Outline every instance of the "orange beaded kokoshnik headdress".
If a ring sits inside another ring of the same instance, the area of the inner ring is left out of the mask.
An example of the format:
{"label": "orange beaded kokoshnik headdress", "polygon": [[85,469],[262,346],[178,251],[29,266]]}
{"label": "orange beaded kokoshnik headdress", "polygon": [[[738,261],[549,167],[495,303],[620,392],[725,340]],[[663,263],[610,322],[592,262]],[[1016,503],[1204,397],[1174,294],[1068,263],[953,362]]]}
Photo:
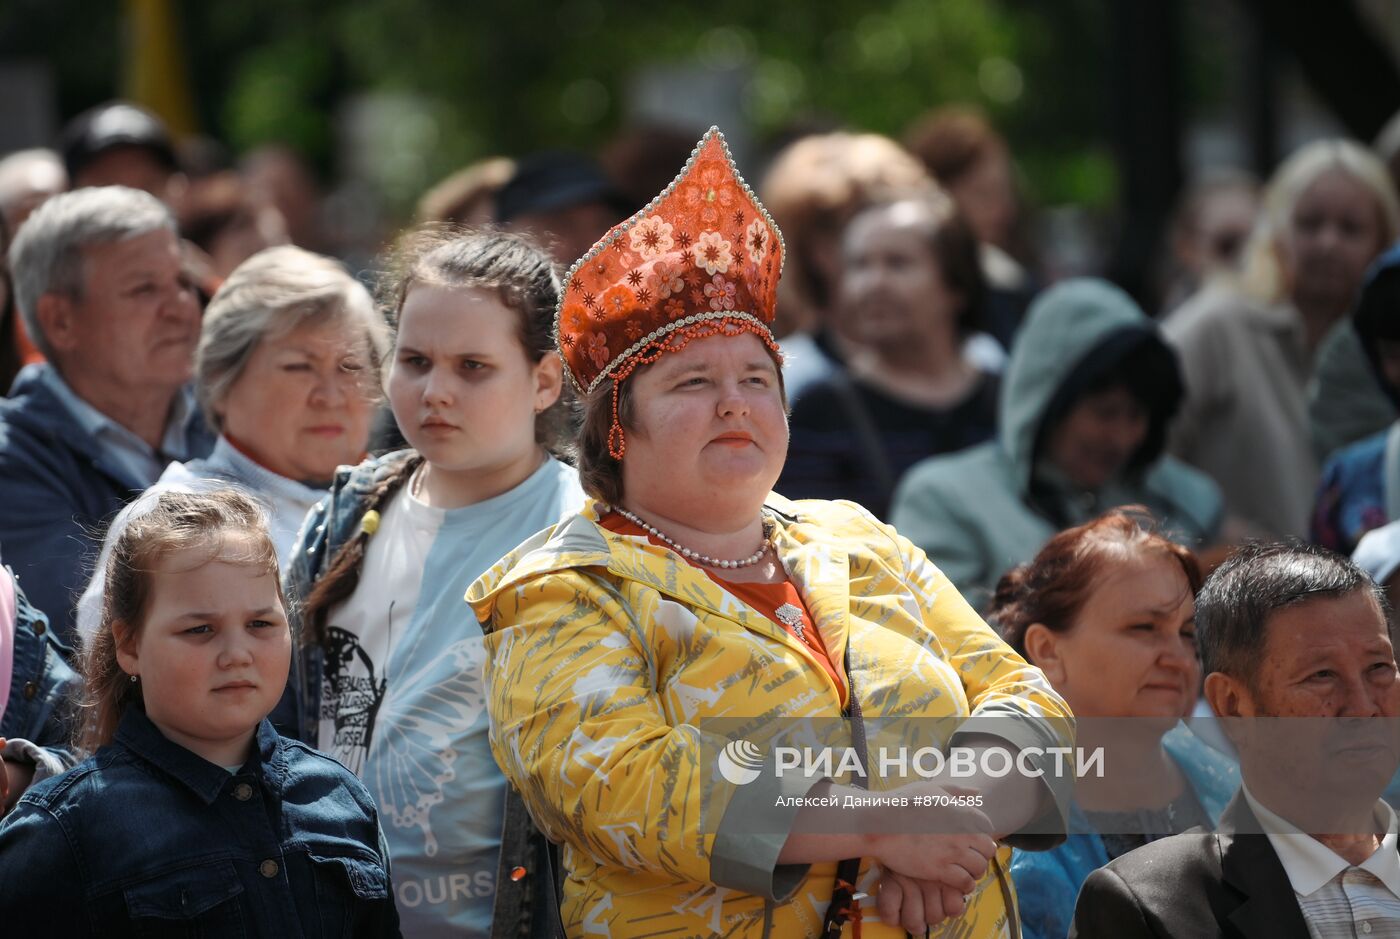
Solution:
{"label": "orange beaded kokoshnik headdress", "polygon": [[642,210],[612,229],[570,269],[556,314],[556,341],[572,385],[582,394],[590,394],[606,379],[612,378],[612,424],[608,439],[609,454],[621,461],[626,441],[618,416],[618,386],[637,368],[685,347],[692,339],[753,332],[776,354],[779,350],[770,330],[784,254],[781,232],[737,171],[721,132],[714,126],[702,138],[677,178]]}

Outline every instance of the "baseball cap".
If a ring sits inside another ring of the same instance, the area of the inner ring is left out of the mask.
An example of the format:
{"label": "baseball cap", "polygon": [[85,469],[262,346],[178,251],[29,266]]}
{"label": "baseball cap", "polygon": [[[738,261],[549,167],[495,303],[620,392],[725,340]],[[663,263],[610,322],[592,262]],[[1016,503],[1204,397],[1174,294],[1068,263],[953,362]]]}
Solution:
{"label": "baseball cap", "polygon": [[118,147],[131,146],[145,148],[173,171],[178,166],[171,138],[163,122],[149,111],[127,102],[115,101],[100,105],[82,113],[68,123],[61,134],[59,148],[70,179],[74,178],[101,153]]}
{"label": "baseball cap", "polygon": [[630,208],[621,194],[605,175],[595,161],[581,154],[564,151],[546,151],[527,156],[518,161],[514,175],[496,194],[496,221],[504,223],[523,215],[554,211],[588,203],[600,202],[616,209],[620,215],[627,215]]}

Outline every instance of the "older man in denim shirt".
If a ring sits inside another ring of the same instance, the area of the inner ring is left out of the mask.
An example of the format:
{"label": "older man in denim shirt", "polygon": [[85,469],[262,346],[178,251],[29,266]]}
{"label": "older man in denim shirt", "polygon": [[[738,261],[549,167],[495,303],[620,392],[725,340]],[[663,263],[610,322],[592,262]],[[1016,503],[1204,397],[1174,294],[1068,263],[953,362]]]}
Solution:
{"label": "older man in denim shirt", "polygon": [[184,274],[175,222],[166,207],[147,193],[123,187],[98,187],[56,196],[37,209],[19,230],[9,254],[17,304],[29,334],[49,362],[20,373],[9,400],[0,401],[0,472],[7,510],[0,514],[0,543],[31,601],[50,617],[62,643],[71,645],[74,601],[89,572],[86,568],[104,523],[132,497],[156,481],[169,462],[205,455],[212,444],[187,388],[200,326],[200,308]]}

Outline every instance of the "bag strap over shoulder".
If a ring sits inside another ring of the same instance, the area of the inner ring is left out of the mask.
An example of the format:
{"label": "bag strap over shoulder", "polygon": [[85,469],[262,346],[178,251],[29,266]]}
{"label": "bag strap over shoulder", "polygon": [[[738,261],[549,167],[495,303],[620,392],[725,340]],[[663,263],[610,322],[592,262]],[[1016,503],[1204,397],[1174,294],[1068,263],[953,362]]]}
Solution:
{"label": "bag strap over shoulder", "polygon": [[562,867],[558,845],[546,839],[545,850],[541,853],[544,866],[544,875],[552,893],[553,902],[548,904],[552,912],[552,921],[545,925],[552,939],[567,939],[567,933],[562,918],[563,895],[562,890]]}
{"label": "bag strap over shoulder", "polygon": [[[837,868],[832,896],[824,917],[821,935],[824,939],[839,939],[845,923],[855,917],[859,921],[857,902],[854,898],[856,881],[859,874],[861,857],[840,860]],[[850,661],[851,642],[847,642],[843,663],[848,691],[848,720],[850,724],[853,746],[860,762],[854,785],[863,790],[868,784],[864,770],[869,758],[862,712],[856,687],[853,682]]]}

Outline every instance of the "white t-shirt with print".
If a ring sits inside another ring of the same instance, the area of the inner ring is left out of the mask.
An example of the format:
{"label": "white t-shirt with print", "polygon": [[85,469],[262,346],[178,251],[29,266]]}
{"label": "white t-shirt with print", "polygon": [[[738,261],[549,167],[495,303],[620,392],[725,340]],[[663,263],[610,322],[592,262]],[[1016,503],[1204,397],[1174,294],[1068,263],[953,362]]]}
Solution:
{"label": "white t-shirt with print", "polygon": [[483,502],[454,510],[433,509],[412,495],[410,481],[381,510],[380,526],[368,541],[359,583],[352,597],[328,610],[326,667],[322,691],[319,749],[336,757],[361,777],[377,802],[392,861],[395,896],[405,936],[487,936],[490,930],[506,785],[489,749],[483,677],[483,634],[463,595],[470,584],[522,541],[582,507],[584,498],[575,469],[549,458],[534,474],[513,490]]}

